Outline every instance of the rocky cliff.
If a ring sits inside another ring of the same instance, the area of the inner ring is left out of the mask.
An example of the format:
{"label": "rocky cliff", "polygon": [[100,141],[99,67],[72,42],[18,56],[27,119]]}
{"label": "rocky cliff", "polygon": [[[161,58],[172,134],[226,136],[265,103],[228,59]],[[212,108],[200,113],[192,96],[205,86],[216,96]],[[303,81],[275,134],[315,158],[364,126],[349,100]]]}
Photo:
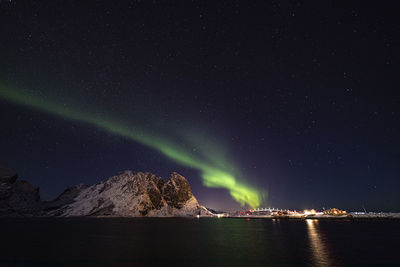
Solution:
{"label": "rocky cliff", "polygon": [[18,176],[16,172],[8,168],[0,166],[0,215],[4,215],[4,214],[17,216],[28,215],[33,215],[37,214],[40,209],[40,197],[39,188],[32,185],[26,181],[20,180],[16,181]]}
{"label": "rocky cliff", "polygon": [[189,183],[184,177],[176,173],[172,173],[167,183],[162,178],[150,173],[134,173],[130,171],[126,171],[92,186],[81,184],[67,189],[53,201],[45,202],[40,201],[39,188],[35,187],[24,181],[16,181],[18,175],[10,169],[0,167],[0,214],[12,214],[44,216],[121,216],[125,217],[150,216],[160,217],[165,216],[181,216],[212,215],[207,209],[200,205],[192,193]]}

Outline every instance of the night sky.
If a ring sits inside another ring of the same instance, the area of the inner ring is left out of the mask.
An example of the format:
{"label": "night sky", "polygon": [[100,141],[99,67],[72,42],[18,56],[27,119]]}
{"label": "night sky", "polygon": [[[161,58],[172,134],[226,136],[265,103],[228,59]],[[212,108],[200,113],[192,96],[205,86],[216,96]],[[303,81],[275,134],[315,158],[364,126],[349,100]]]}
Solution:
{"label": "night sky", "polygon": [[[149,171],[167,179],[174,170],[187,178],[195,195],[202,204],[215,209],[240,209],[240,203],[230,196],[229,184],[221,188],[205,183],[207,174],[223,172],[215,183],[222,183],[225,173],[234,176],[238,185],[264,196],[260,206],[296,209],[334,207],[352,210],[384,210],[400,211],[400,93],[399,89],[400,23],[395,0],[376,3],[337,1],[206,1],[35,1],[1,0],[0,9],[0,164],[16,170],[20,177],[40,187],[43,200],[55,197],[67,187],[80,183],[94,184],[124,170]],[[170,152],[171,146],[179,150],[179,155]]]}

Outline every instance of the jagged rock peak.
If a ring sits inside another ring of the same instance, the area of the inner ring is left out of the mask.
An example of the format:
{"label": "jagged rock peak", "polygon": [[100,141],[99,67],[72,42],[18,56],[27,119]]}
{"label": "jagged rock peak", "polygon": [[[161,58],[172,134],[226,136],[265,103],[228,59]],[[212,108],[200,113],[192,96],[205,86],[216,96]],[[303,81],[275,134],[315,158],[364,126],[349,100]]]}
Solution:
{"label": "jagged rock peak", "polygon": [[167,182],[163,187],[162,192],[163,196],[167,203],[169,205],[175,208],[182,208],[185,203],[193,196],[190,186],[186,178],[175,172],[173,172]]}
{"label": "jagged rock peak", "polygon": [[11,169],[0,165],[0,183],[10,183],[10,184],[15,182],[18,177],[17,173]]}

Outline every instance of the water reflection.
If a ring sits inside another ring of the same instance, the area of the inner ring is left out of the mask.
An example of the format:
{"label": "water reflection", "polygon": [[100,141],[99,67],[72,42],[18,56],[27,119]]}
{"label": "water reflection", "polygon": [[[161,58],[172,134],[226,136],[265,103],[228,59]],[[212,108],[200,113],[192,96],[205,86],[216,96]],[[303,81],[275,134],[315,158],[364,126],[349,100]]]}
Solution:
{"label": "water reflection", "polygon": [[314,265],[321,266],[332,266],[333,264],[327,248],[322,239],[319,228],[318,224],[318,220],[312,219],[307,219],[307,224],[308,234],[310,241],[310,247],[313,255],[313,259]]}

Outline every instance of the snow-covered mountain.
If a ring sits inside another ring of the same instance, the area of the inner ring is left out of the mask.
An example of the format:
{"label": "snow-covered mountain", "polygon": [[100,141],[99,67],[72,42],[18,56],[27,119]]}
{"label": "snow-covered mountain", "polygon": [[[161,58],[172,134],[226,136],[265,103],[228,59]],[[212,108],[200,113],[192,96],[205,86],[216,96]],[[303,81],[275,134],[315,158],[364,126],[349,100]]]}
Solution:
{"label": "snow-covered mountain", "polygon": [[[80,185],[81,190],[76,195],[74,199],[68,204],[49,212],[50,215],[61,216],[122,216],[126,217],[147,216],[152,216],[156,217],[165,216],[194,216],[199,214],[204,215],[212,215],[205,207],[200,205],[192,193],[189,183],[185,178],[177,173],[172,173],[167,183],[161,178],[153,174],[140,172],[136,173],[129,171],[124,171],[118,175],[110,178],[107,180],[86,188]],[[63,198],[61,195],[58,199]]]}
{"label": "snow-covered mountain", "polygon": [[32,185],[25,181],[17,181],[17,174],[13,170],[0,166],[0,216],[60,216],[64,217],[77,216],[116,216],[129,217],[146,216],[161,217],[184,216],[213,216],[213,214],[204,207],[200,205],[192,193],[189,183],[185,178],[177,173],[172,173],[167,182],[154,174],[148,173],[125,171],[97,184],[90,186],[81,184],[68,188],[53,201],[41,201],[38,187]]}

